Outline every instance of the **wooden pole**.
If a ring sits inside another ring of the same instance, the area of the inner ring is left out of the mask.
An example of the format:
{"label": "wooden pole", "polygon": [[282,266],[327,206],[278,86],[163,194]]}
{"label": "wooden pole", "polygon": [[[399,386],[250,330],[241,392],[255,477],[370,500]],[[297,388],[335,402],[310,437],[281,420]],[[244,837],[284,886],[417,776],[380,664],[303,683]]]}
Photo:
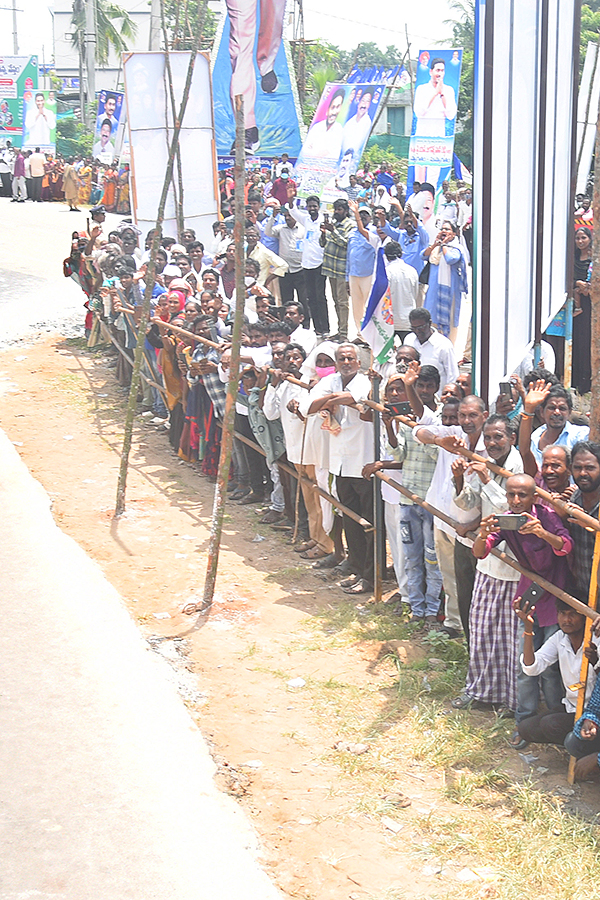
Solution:
{"label": "wooden pole", "polygon": [[[600,560],[600,532],[596,532],[593,555],[588,598],[588,607],[595,612],[597,608],[598,580],[598,572]],[[576,722],[584,712],[589,662],[583,654],[575,717]],[[592,632],[592,619],[586,618],[583,645],[584,650],[590,640]],[[569,760],[568,775],[568,783],[573,784],[575,780],[575,769],[576,759],[572,755]]]}
{"label": "wooden pole", "polygon": [[[126,489],[129,457],[131,449],[133,427],[146,334],[146,328],[149,318],[152,293],[155,281],[155,262],[160,243],[166,203],[173,172],[175,153],[178,145],[180,132],[188,101],[198,47],[197,45],[191,52],[178,118],[176,119],[161,195],[159,201],[156,221],[146,278],[146,285],[135,353],[132,377],[124,428],[124,436],[118,480],[114,518],[121,516],[125,510]],[[197,44],[199,44],[201,32],[199,31]]]}
{"label": "wooden pole", "polygon": [[[374,559],[374,602],[381,602],[383,591],[383,578],[385,571],[385,545],[383,521],[383,501],[381,491],[381,485],[379,480],[373,478],[373,511],[374,533],[373,547]],[[380,428],[380,417],[377,413],[374,417],[374,461],[379,461],[381,456],[380,443],[381,439]],[[373,379],[373,388],[374,404],[379,402],[379,379]],[[371,366],[373,363],[373,354],[371,354]]]}
{"label": "wooden pole", "polygon": [[[178,240],[181,240],[182,234],[185,227],[184,222],[184,202],[182,169],[180,148],[179,143],[176,150],[176,158],[178,181],[178,189],[176,189],[174,178],[173,185],[178,233]],[[175,124],[176,116],[176,108],[168,39],[164,11],[164,3],[161,2],[161,21],[164,38],[165,50],[165,71],[167,78],[173,121]]]}
{"label": "wooden pole", "polygon": [[[590,440],[600,441],[600,240],[597,235],[592,248],[592,268],[590,296],[591,300],[591,370],[592,374],[591,387]],[[600,108],[598,114],[596,131],[593,203],[594,222],[600,223]]]}
{"label": "wooden pole", "polygon": [[243,321],[245,292],[244,239],[245,135],[243,94],[234,97],[235,109],[236,136],[235,157],[235,214],[234,227],[236,303],[232,335],[230,367],[221,442],[221,447],[218,474],[215,489],[203,600],[193,611],[204,612],[209,610],[213,601],[218,565],[224,512],[232,451],[235,411],[235,406],[239,384],[241,330]]}

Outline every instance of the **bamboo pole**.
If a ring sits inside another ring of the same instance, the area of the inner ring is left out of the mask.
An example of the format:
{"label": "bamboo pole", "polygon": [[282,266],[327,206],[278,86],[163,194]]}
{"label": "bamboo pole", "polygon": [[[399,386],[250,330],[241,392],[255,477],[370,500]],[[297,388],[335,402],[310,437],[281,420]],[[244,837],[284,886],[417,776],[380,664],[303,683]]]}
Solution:
{"label": "bamboo pole", "polygon": [[[591,302],[591,370],[592,374],[591,385],[590,434],[590,440],[600,441],[600,241],[597,236],[592,247],[592,267],[590,296]],[[594,221],[600,224],[600,108],[597,117],[595,148],[595,160],[593,198],[593,205]]]}
{"label": "bamboo pole", "polygon": [[168,330],[172,331],[176,334],[187,338],[199,343],[218,350],[222,350],[222,345],[205,338],[203,338],[189,331],[178,326],[173,325],[157,318],[152,318],[152,324],[164,325]]}
{"label": "bamboo pole", "polygon": [[[600,531],[595,534],[595,540],[588,597],[588,605],[595,613],[597,609],[598,575],[600,560]],[[582,654],[582,661],[575,717],[576,722],[584,712],[589,663],[586,657]],[[575,780],[575,772],[576,758],[570,755],[568,770],[568,783],[573,784]],[[584,650],[591,638],[592,630],[592,623],[589,617],[586,621],[583,640]]]}
{"label": "bamboo pole", "polygon": [[234,97],[236,132],[235,155],[235,219],[234,223],[236,302],[233,325],[229,376],[222,433],[219,465],[214,497],[213,510],[202,604],[197,604],[190,612],[207,612],[212,605],[217,573],[223,521],[232,452],[235,410],[239,381],[241,333],[244,309],[245,286],[244,279],[244,225],[245,135],[243,94]]}
{"label": "bamboo pole", "polygon": [[[182,169],[180,147],[178,142],[176,153],[176,158],[178,181],[178,191],[173,178],[173,185],[178,233],[178,239],[180,240],[185,227],[184,222],[184,195]],[[164,38],[165,50],[165,72],[167,77],[173,121],[175,124],[176,116],[176,107],[168,40],[164,11],[164,3],[161,2],[161,21]]]}
{"label": "bamboo pole", "polygon": [[[155,281],[155,261],[161,238],[166,203],[173,172],[175,152],[178,145],[180,132],[188,101],[196,57],[201,36],[201,29],[199,29],[196,47],[191,52],[178,118],[176,120],[161,195],[159,201],[156,221],[146,278],[146,285],[135,353],[132,377],[124,429],[124,436],[119,473],[114,518],[121,516],[125,510],[126,489],[129,457],[131,449],[134,417],[136,409],[147,324],[149,319],[152,292]],[[203,6],[207,5],[205,0]]]}

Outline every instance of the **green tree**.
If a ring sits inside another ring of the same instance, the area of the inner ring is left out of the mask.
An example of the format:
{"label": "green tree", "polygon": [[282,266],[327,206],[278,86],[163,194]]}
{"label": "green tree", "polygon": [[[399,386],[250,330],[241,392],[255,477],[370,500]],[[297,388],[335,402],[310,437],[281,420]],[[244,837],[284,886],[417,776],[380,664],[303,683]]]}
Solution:
{"label": "green tree", "polygon": [[198,29],[204,15],[203,31],[200,46],[201,50],[210,50],[216,34],[218,18],[209,8],[204,9],[207,0],[164,0],[165,21],[169,38],[169,48],[176,50],[190,50],[197,45]]}
{"label": "green tree", "polygon": [[[97,34],[96,51],[96,62],[99,67],[107,67],[111,48],[117,56],[128,49],[128,42],[135,38],[137,31],[137,27],[127,11],[110,0],[95,0],[96,30]],[[73,0],[73,9],[71,21],[73,28],[71,40],[80,53],[84,45],[86,26],[86,15],[85,0]]]}
{"label": "green tree", "polygon": [[588,3],[582,6],[581,15],[580,48],[580,73],[583,69],[587,48],[588,41],[598,43],[600,35],[600,0],[591,0]]}

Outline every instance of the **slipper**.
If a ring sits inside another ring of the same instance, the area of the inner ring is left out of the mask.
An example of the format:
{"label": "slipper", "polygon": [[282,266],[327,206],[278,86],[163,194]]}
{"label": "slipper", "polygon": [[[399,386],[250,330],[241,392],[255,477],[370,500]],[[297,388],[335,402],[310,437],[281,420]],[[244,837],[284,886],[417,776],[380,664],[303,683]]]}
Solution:
{"label": "slipper", "polygon": [[370,594],[373,590],[373,586],[363,579],[358,579],[353,585],[343,589],[344,593],[357,595],[362,594]]}
{"label": "slipper", "polygon": [[321,559],[317,560],[314,564],[312,568],[317,569],[325,569],[329,568],[333,569],[338,563],[338,561],[334,553],[331,553]]}
{"label": "slipper", "polygon": [[473,705],[474,699],[465,692],[460,695],[452,700],[450,704],[452,708],[457,709],[468,709]]}
{"label": "slipper", "polygon": [[316,542],[311,539],[298,544],[293,548],[294,552],[301,554],[309,550],[310,550],[316,546]]}
{"label": "slipper", "polygon": [[526,748],[530,743],[523,738],[522,738],[517,729],[511,735],[511,736],[508,740],[509,745],[516,750],[521,750]]}
{"label": "slipper", "polygon": [[339,587],[345,588],[349,587],[353,585],[360,580],[358,574],[351,574],[346,578],[339,583]]}
{"label": "slipper", "polygon": [[317,546],[315,546],[303,552],[300,553],[300,557],[304,559],[313,560],[317,560],[329,556],[329,554],[321,548]]}

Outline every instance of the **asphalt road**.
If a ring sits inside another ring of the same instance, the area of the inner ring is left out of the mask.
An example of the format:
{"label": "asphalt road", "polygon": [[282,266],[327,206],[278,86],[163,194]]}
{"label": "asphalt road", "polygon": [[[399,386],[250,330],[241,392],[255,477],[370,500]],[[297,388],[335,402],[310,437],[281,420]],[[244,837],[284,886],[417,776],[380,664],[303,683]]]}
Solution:
{"label": "asphalt road", "polygon": [[[280,896],[256,861],[257,840],[240,807],[213,786],[214,766],[204,741],[180,699],[166,663],[143,640],[114,589],[80,547],[57,528],[51,515],[49,498],[27,470],[7,436],[0,432],[0,589],[0,900],[275,900]],[[28,333],[43,309],[50,311],[43,321],[72,320],[79,312],[81,296],[56,270],[66,253],[75,215],[52,204],[11,204],[0,200],[2,294],[0,310],[0,338],[11,340]]]}

